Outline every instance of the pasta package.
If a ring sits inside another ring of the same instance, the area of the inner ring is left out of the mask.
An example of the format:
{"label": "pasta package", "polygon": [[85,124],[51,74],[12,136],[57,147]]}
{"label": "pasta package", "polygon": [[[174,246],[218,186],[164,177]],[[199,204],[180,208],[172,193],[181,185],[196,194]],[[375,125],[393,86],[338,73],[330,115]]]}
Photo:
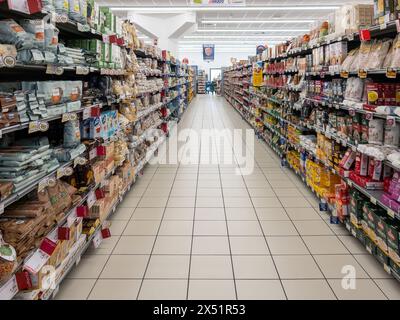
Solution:
{"label": "pasta package", "polygon": [[25,49],[32,49],[34,46],[33,36],[25,31],[17,22],[11,19],[5,20],[0,20],[0,42],[6,44],[11,44],[16,46],[16,48],[20,50]]}

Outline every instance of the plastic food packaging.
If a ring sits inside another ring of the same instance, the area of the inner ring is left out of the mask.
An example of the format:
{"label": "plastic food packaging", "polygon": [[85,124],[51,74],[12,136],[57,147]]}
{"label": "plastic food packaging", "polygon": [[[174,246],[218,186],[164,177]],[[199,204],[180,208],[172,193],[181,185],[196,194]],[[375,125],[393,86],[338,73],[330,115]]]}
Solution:
{"label": "plastic food packaging", "polygon": [[59,14],[63,15],[67,15],[69,11],[69,0],[54,0],[54,4],[56,12]]}
{"label": "plastic food packaging", "polygon": [[57,49],[59,41],[58,34],[59,36],[59,31],[53,24],[50,20],[46,20],[48,21],[44,21],[44,45],[45,49],[54,53],[57,53]]}
{"label": "plastic food packaging", "polygon": [[373,119],[369,121],[369,141],[367,141],[371,144],[377,144],[381,145],[383,142],[384,125],[385,123],[383,119]]}
{"label": "plastic food packaging", "polygon": [[400,128],[399,124],[394,125],[396,126],[387,126],[386,124],[385,131],[384,144],[387,146],[397,147],[399,146],[400,132]]}
{"label": "plastic food packaging", "polygon": [[69,121],[65,123],[64,128],[64,142],[63,144],[65,148],[73,148],[80,144],[81,137],[80,132],[80,125],[78,120],[74,121]]}
{"label": "plastic food packaging", "polygon": [[17,255],[15,249],[10,245],[5,242],[2,237],[1,232],[0,235],[0,282],[6,280],[15,270],[17,266]]}
{"label": "plastic food packaging", "polygon": [[371,48],[371,52],[369,56],[368,62],[365,68],[369,70],[370,69],[379,69],[383,66],[386,55],[387,55],[391,45],[391,41],[386,40],[382,41],[379,40],[374,43],[373,44]]}
{"label": "plastic food packaging", "polygon": [[18,23],[11,19],[5,20],[0,20],[0,42],[4,44],[12,44],[16,46],[18,50],[27,49],[32,49],[34,46],[33,36],[25,31]]}
{"label": "plastic food packaging", "polygon": [[25,31],[32,35],[33,39],[34,46],[35,48],[43,50],[45,47],[45,40],[44,25],[44,21],[42,20],[23,20],[21,21],[20,22],[21,26],[23,27]]}
{"label": "plastic food packaging", "polygon": [[393,50],[389,67],[394,68],[400,68],[400,36],[397,36],[393,43]]}

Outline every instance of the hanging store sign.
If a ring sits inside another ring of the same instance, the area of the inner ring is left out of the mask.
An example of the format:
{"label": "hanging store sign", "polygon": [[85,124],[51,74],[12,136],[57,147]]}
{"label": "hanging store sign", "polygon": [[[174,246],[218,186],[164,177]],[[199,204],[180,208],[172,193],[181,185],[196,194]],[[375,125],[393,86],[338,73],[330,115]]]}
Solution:
{"label": "hanging store sign", "polygon": [[211,44],[203,44],[203,60],[206,61],[214,61],[215,57],[215,45]]}
{"label": "hanging store sign", "polygon": [[256,55],[262,54],[265,50],[266,49],[264,45],[259,45],[258,47],[257,45],[256,51]]}
{"label": "hanging store sign", "polygon": [[191,0],[191,5],[194,6],[245,6],[246,4],[246,0]]}

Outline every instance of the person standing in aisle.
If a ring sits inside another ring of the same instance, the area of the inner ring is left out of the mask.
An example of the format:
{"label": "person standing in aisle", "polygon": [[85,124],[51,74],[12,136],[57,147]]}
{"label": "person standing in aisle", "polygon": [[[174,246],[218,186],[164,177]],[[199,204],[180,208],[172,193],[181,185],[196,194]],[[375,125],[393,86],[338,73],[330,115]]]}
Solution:
{"label": "person standing in aisle", "polygon": [[209,91],[213,96],[215,92],[215,85],[214,81],[211,81],[209,87],[210,89]]}

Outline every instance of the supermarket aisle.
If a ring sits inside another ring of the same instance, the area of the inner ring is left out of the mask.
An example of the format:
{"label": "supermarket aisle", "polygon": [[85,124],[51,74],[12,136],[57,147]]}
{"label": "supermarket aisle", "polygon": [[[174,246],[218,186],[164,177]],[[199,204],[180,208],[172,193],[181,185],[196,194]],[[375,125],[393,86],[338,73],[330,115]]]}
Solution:
{"label": "supermarket aisle", "polygon": [[[343,227],[330,225],[328,216],[318,211],[318,202],[293,172],[280,168],[280,161],[264,143],[255,141],[255,169],[251,175],[244,176],[236,175],[234,165],[154,165],[146,167],[145,174],[138,182],[112,218],[112,238],[104,241],[99,249],[90,251],[82,259],[78,267],[72,271],[60,289],[57,299],[388,299],[400,299],[400,285],[383,271],[382,267]],[[200,96],[195,99],[179,125],[180,129],[189,128],[196,129],[249,128],[236,112],[222,97]],[[356,273],[356,290],[344,290],[341,285],[343,276],[341,272],[344,266],[354,266]],[[217,150],[207,151],[199,148],[197,156],[216,155]]]}

